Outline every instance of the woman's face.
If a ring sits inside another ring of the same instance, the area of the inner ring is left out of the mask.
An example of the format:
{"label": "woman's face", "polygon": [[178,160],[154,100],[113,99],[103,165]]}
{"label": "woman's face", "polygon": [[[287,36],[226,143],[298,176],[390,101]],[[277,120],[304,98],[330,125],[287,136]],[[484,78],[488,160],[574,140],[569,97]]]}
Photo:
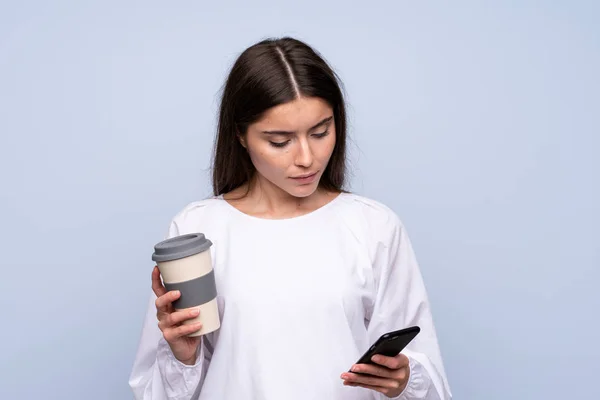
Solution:
{"label": "woman's face", "polygon": [[248,151],[262,185],[266,184],[271,185],[295,197],[306,197],[314,193],[335,147],[336,135],[332,108],[322,98],[302,98],[274,107],[266,112],[262,119],[250,125],[245,136],[239,139]]}

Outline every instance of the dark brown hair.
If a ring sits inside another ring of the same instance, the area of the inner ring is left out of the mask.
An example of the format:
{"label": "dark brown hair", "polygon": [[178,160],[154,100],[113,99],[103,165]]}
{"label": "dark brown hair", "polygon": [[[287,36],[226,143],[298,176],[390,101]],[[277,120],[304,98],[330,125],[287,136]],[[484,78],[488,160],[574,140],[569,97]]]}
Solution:
{"label": "dark brown hair", "polygon": [[275,106],[292,101],[301,96],[321,98],[332,107],[336,129],[336,142],[332,155],[320,181],[320,186],[327,190],[342,191],[345,183],[346,167],[346,135],[347,127],[345,102],[341,88],[341,83],[336,74],[323,58],[308,45],[294,38],[285,37],[278,39],[269,39],[258,42],[245,50],[236,60],[224,85],[221,97],[217,131],[213,155],[213,191],[215,196],[227,193],[250,181],[255,173],[255,169],[246,150],[241,144],[237,136],[246,134],[248,126],[260,119],[267,110]]}

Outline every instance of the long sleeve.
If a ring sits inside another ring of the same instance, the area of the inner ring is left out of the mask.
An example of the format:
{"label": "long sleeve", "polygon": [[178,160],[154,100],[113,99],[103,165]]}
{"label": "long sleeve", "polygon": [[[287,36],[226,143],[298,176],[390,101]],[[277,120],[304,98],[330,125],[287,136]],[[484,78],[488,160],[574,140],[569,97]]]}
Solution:
{"label": "long sleeve", "polygon": [[202,382],[207,363],[205,355],[207,350],[203,344],[204,338],[202,340],[197,353],[197,362],[193,365],[185,365],[175,358],[157,325],[154,303],[156,297],[152,294],[144,322],[140,341],[129,380],[129,384],[133,391],[135,400],[192,400],[197,399]]}
{"label": "long sleeve", "polygon": [[[374,276],[375,295],[368,321],[368,330],[369,340],[373,342],[384,333],[394,330],[416,325],[421,328],[421,333],[402,351],[410,360],[410,374],[408,383],[404,391],[397,399],[406,400],[450,400],[452,397],[445,373],[426,289],[415,256],[412,246],[403,225],[396,215],[390,211],[385,221],[377,227],[376,237],[378,238],[374,252],[373,272]],[[381,399],[388,399],[382,395]]]}
{"label": "long sleeve", "polygon": [[[201,340],[197,353],[197,362],[193,365],[185,365],[175,358],[169,346],[158,327],[155,304],[156,296],[152,293],[148,304],[141,335],[129,380],[129,384],[133,392],[135,400],[193,400],[198,399],[208,362],[209,352],[205,345],[205,337]],[[166,239],[180,234],[176,223],[172,221]]]}

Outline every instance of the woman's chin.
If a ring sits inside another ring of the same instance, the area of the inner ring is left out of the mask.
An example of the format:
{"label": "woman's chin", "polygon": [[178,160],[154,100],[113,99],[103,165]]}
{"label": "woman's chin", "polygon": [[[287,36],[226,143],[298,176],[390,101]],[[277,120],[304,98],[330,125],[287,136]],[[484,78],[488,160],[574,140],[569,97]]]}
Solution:
{"label": "woman's chin", "polygon": [[294,197],[303,198],[311,196],[317,190],[318,186],[318,182],[317,182],[307,185],[301,185],[292,187],[287,190],[286,190],[290,195]]}

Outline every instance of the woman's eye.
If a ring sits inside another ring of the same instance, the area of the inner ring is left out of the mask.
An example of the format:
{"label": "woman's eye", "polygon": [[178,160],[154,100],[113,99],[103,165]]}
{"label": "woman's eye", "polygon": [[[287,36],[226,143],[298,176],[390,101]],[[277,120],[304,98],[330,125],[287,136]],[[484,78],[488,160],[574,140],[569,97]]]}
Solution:
{"label": "woman's eye", "polygon": [[269,143],[274,147],[281,148],[285,146],[289,143],[289,139],[288,141],[282,142],[274,142],[270,141]]}
{"label": "woman's eye", "polygon": [[[277,148],[282,148],[289,144],[292,140],[287,140],[283,142],[277,142],[269,141],[270,145]],[[322,138],[328,135],[328,130],[326,130],[325,132],[312,134],[312,136],[318,139]]]}

